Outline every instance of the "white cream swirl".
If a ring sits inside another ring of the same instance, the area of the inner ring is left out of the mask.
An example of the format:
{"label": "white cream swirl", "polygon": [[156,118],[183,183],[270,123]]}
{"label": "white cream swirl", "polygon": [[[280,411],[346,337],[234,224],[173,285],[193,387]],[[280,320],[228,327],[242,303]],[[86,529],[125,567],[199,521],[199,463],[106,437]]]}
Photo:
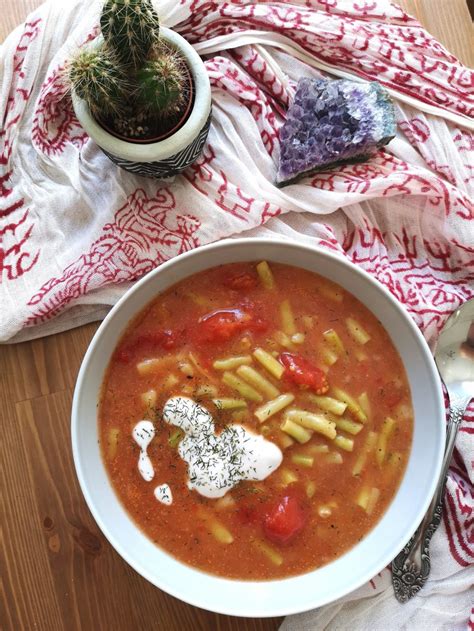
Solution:
{"label": "white cream swirl", "polygon": [[137,423],[132,432],[133,438],[140,448],[140,453],[138,463],[138,470],[145,481],[151,481],[154,476],[154,468],[147,452],[148,447],[155,435],[155,429],[152,422],[147,420],[142,420]]}
{"label": "white cream swirl", "polygon": [[216,434],[212,415],[204,408],[187,397],[173,397],[166,402],[163,412],[163,417],[166,422],[181,428],[185,435],[177,448],[181,457],[188,464],[188,487],[195,490],[205,497],[214,498],[221,497],[242,480],[263,480],[279,467],[282,461],[282,452],[275,444],[267,440],[262,436],[254,434],[241,425],[233,424],[225,427],[220,433]]}

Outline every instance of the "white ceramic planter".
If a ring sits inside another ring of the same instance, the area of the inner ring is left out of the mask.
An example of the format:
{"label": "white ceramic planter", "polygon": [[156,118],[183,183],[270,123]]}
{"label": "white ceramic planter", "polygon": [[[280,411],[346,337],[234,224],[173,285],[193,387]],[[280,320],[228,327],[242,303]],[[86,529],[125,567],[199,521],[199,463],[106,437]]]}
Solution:
{"label": "white ceramic planter", "polygon": [[211,118],[211,91],[209,79],[203,61],[190,44],[177,33],[164,27],[160,27],[160,37],[180,51],[185,59],[193,77],[195,97],[192,110],[187,120],[174,134],[160,141],[148,143],[134,143],[119,139],[106,131],[93,117],[86,102],[73,92],[72,99],[76,115],[83,128],[113,162],[131,172],[149,177],[164,178],[175,175],[194,162],[200,155],[208,134]]}

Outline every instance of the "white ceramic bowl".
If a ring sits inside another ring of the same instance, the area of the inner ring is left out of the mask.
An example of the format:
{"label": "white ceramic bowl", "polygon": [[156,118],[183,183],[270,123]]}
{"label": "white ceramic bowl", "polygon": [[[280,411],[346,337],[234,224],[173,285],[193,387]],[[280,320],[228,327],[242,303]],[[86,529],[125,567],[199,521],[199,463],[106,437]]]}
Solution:
{"label": "white ceramic bowl", "polygon": [[[438,374],[431,353],[421,334],[402,306],[376,280],[342,258],[329,252],[291,242],[261,239],[226,240],[179,256],[148,274],[123,296],[101,324],[86,353],[77,380],[72,411],[72,444],[76,470],[85,499],[97,523],[114,548],[135,570],[152,583],[172,595],[195,606],[230,615],[255,617],[276,616],[305,611],[332,602],[359,587],[381,571],[404,546],[420,522],[432,497],[440,471],[445,438],[444,408]],[[132,521],[115,494],[103,465],[98,444],[97,407],[102,379],[113,350],[130,319],[161,291],[191,274],[224,263],[263,259],[297,266],[319,273],[350,291],[372,311],[389,333],[404,363],[410,383],[415,414],[413,444],[406,472],[398,492],[381,521],[361,542],[337,560],[317,570],[289,579],[254,582],[225,579],[208,574],[181,563],[150,541]]]}

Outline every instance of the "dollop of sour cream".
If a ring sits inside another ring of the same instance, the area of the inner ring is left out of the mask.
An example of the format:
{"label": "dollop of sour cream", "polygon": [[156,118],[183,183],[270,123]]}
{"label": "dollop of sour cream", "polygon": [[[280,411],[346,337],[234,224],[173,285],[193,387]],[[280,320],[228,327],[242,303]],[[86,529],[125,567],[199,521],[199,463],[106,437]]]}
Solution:
{"label": "dollop of sour cream", "polygon": [[171,505],[173,501],[172,493],[170,488],[168,484],[163,484],[155,488],[154,493],[156,499],[160,502],[166,505]]}
{"label": "dollop of sour cream", "polygon": [[163,417],[166,422],[180,428],[185,434],[178,447],[179,456],[188,464],[188,487],[209,498],[217,498],[223,496],[242,480],[263,480],[279,467],[282,461],[282,452],[275,444],[237,424],[228,425],[217,435],[212,415],[204,408],[189,398],[177,396],[169,399],[163,408]]}
{"label": "dollop of sour cream", "polygon": [[155,429],[152,422],[147,420],[140,420],[135,426],[132,432],[133,438],[140,448],[140,453],[138,463],[138,470],[145,481],[151,481],[154,476],[154,468],[147,452],[148,447],[155,435]]}

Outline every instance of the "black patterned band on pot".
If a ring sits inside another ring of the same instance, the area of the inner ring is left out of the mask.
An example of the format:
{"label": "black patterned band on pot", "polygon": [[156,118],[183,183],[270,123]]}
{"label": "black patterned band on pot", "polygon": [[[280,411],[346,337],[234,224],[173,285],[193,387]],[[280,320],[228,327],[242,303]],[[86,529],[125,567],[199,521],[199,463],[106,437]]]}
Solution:
{"label": "black patterned band on pot", "polygon": [[207,138],[210,126],[212,110],[205,124],[197,136],[189,145],[179,152],[168,158],[162,160],[150,162],[135,162],[120,158],[102,149],[105,154],[110,160],[122,168],[130,172],[147,177],[151,177],[159,179],[171,177],[180,173],[187,167],[196,161],[202,151]]}

